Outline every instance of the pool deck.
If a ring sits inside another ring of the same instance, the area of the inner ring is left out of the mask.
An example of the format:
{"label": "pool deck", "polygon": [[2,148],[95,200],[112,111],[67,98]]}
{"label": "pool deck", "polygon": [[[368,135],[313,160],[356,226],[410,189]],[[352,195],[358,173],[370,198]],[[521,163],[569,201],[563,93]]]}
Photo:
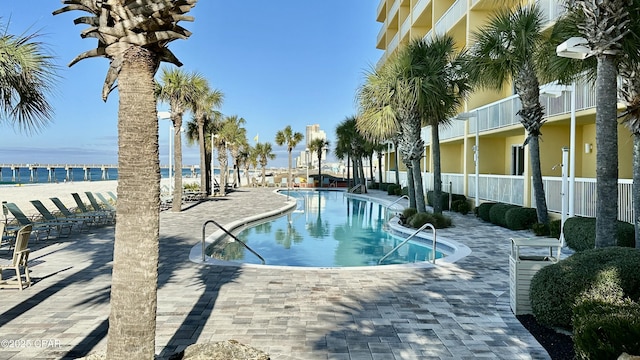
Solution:
{"label": "pool deck", "polygon": [[[156,353],[163,359],[191,344],[234,339],[267,352],[273,360],[458,359],[492,358],[505,359],[550,359],[546,352],[514,316],[509,307],[509,238],[532,236],[528,231],[511,231],[478,220],[473,215],[447,214],[453,218],[454,227],[438,231],[438,235],[467,245],[473,253],[455,263],[423,268],[393,269],[296,269],[206,266],[189,261],[189,251],[200,242],[204,220],[213,219],[222,224],[266,212],[286,205],[286,197],[273,193],[273,188],[242,188],[221,199],[202,202],[179,213],[164,211],[161,215]],[[70,359],[106,350],[114,226],[108,226],[41,245],[31,246],[30,267],[35,283],[26,290],[0,289],[0,359]],[[384,192],[372,191],[369,195],[390,200]],[[0,257],[7,258],[10,254],[3,248]]]}

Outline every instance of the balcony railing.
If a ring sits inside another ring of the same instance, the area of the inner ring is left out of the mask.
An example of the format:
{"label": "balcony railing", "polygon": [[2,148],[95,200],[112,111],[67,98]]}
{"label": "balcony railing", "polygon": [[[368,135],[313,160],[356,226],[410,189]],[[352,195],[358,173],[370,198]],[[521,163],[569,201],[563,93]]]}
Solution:
{"label": "balcony railing", "polygon": [[467,4],[466,0],[457,0],[443,15],[436,23],[434,29],[435,27],[436,34],[440,35],[444,34],[452,27],[466,14],[467,8]]}
{"label": "balcony railing", "polygon": [[562,3],[562,0],[538,0],[537,3],[543,15],[544,19],[548,22],[555,22],[557,18],[565,12],[565,9]]}
{"label": "balcony railing", "polygon": [[[574,210],[576,216],[592,217],[596,217],[596,179],[592,178],[575,178],[575,197]],[[634,216],[631,193],[632,189],[632,179],[619,179],[618,184],[618,219],[626,222],[633,223]],[[562,195],[561,191],[562,185],[562,178],[558,177],[543,177],[543,183],[547,205],[549,211],[561,213],[562,209]],[[532,190],[532,196],[531,203],[533,208],[535,205],[534,194]]]}
{"label": "balcony railing", "polygon": [[400,36],[403,37],[407,34],[409,33],[411,26],[411,16],[408,16],[403,22],[400,28]]}
{"label": "balcony railing", "polygon": [[425,11],[426,8],[431,1],[432,0],[418,0],[414,6],[413,9],[412,14],[416,15],[421,14]]}

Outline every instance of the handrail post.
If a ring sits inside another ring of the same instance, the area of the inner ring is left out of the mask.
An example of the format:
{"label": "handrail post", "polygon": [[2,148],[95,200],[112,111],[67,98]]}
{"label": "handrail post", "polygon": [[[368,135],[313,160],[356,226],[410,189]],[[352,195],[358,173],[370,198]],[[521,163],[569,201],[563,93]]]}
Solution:
{"label": "handrail post", "polygon": [[388,257],[394,252],[404,245],[411,239],[423,230],[429,226],[432,230],[433,234],[433,238],[432,261],[435,265],[436,255],[435,257],[436,245],[436,230],[434,226],[430,223],[426,223],[395,247],[382,257],[378,262],[378,264],[381,264],[383,260],[384,260]]}
{"label": "handrail post", "polygon": [[397,203],[401,200],[405,198],[408,200],[410,200],[409,199],[408,195],[402,195],[402,196],[386,206],[385,223],[389,221],[388,216],[390,207]]}

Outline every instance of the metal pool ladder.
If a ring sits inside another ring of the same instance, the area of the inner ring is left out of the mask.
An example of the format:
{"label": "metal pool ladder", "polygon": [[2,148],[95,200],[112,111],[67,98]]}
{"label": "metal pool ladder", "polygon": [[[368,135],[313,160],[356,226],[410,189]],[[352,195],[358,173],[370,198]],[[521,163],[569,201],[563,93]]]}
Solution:
{"label": "metal pool ladder", "polygon": [[233,239],[241,244],[248,250],[260,259],[262,264],[265,265],[265,259],[255,251],[252,249],[245,243],[239,239],[219,224],[213,220],[208,220],[203,224],[202,229],[202,241],[201,239],[202,247],[202,261],[205,262],[205,242],[206,232],[205,232],[207,224],[212,223],[227,234],[229,236],[233,238]]}
{"label": "metal pool ladder", "polygon": [[379,265],[389,256],[394,252],[407,243],[408,241],[419,233],[424,229],[428,227],[432,229],[433,238],[432,259],[432,263],[435,264],[436,256],[436,230],[434,226],[430,223],[426,223],[421,227],[413,233],[398,245],[381,258],[378,262]]}
{"label": "metal pool ladder", "polygon": [[391,207],[403,199],[405,199],[409,200],[409,199],[408,195],[403,195],[397,199],[386,206],[385,219],[385,225],[389,220],[389,211]]}

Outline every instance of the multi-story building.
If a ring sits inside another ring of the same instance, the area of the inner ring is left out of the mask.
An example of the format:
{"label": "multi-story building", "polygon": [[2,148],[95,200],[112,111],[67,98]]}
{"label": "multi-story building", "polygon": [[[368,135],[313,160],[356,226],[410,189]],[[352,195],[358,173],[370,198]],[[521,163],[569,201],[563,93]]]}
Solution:
{"label": "multi-story building", "polygon": [[[320,124],[314,124],[312,125],[307,125],[305,135],[305,150],[302,150],[296,160],[296,164],[298,168],[303,168],[308,165],[305,165],[305,161],[308,161],[310,167],[317,167],[318,163],[318,157],[316,152],[312,151],[307,151],[311,142],[316,139],[320,139],[327,140],[326,132],[320,129]],[[325,149],[321,155],[324,162],[327,158],[327,150]]]}
{"label": "multi-story building", "polygon": [[[519,98],[514,92],[512,86],[505,86],[503,92],[477,91],[466,101],[464,116],[459,116],[448,126],[440,128],[441,161],[443,176],[443,189],[485,201],[498,201],[534,207],[528,151],[523,146],[526,135],[517,112],[520,108]],[[568,199],[573,199],[568,206],[570,215],[595,216],[595,200],[596,154],[598,150],[595,146],[595,90],[591,84],[579,83],[561,89],[547,84],[541,86],[541,101],[545,109],[547,123],[542,127],[541,148],[541,163],[547,202],[550,211],[560,212],[562,205],[562,170],[564,166],[569,185]],[[388,57],[412,39],[447,33],[451,35],[459,48],[470,47],[473,35],[505,3],[491,0],[381,0],[377,9],[377,19],[382,25],[377,37],[376,47],[385,51],[378,64],[384,63]],[[633,222],[631,199],[632,157],[633,138],[625,126],[620,126],[618,135],[619,155],[619,219]],[[430,130],[427,126],[422,132],[426,145],[423,163],[425,189],[433,189]],[[536,0],[550,26],[563,10],[562,0]],[[395,181],[395,166],[404,171],[404,164],[395,164],[394,155],[387,158],[387,181]],[[406,172],[401,172],[401,181],[406,182]],[[568,155],[563,156],[563,148],[568,148]],[[563,167],[563,157],[568,158]]]}

